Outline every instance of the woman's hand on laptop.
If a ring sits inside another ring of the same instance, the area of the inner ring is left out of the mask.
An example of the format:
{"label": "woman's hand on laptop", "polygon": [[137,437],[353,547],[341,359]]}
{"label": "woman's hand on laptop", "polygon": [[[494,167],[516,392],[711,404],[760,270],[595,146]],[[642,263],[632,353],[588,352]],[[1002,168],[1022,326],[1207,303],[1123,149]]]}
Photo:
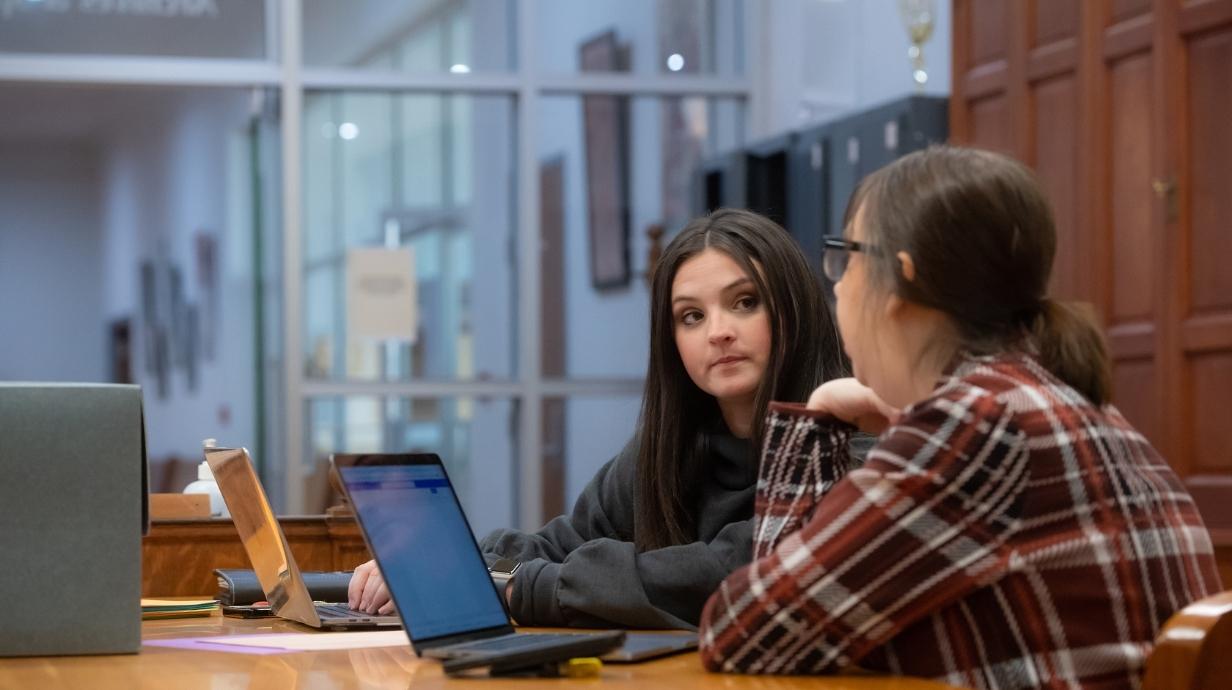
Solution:
{"label": "woman's hand on laptop", "polygon": [[372,614],[389,615],[394,611],[394,606],[387,586],[374,560],[370,560],[357,567],[354,571],[348,587],[348,606],[353,610],[360,611]]}

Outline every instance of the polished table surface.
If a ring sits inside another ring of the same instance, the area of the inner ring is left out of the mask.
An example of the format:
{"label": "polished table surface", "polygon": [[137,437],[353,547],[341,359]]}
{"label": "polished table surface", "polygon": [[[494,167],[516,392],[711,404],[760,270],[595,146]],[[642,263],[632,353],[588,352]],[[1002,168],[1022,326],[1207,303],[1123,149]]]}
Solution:
{"label": "polished table surface", "polygon": [[[504,688],[594,688],[605,686],[682,688],[765,689],[811,688],[837,690],[941,690],[947,686],[916,679],[875,676],[806,677],[768,677],[705,673],[695,652],[638,664],[628,665],[605,664],[598,678],[447,678],[436,661],[418,659],[408,646],[396,647],[258,655],[144,646],[139,654],[131,655],[0,659],[0,689],[19,688],[88,688],[100,690],[167,687],[179,690],[273,689],[294,688],[401,690],[408,688],[469,687],[497,690]],[[143,640],[204,636],[308,631],[304,626],[280,620],[248,620],[225,618],[216,613],[210,617],[151,621],[143,622]]]}

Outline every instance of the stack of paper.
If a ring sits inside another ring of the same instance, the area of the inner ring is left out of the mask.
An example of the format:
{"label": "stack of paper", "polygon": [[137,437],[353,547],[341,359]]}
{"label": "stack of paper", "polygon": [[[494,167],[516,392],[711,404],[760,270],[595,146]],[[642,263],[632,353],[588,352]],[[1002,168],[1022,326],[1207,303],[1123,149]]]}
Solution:
{"label": "stack of paper", "polygon": [[217,601],[210,599],[155,599],[141,598],[142,620],[152,619],[209,616],[217,607]]}

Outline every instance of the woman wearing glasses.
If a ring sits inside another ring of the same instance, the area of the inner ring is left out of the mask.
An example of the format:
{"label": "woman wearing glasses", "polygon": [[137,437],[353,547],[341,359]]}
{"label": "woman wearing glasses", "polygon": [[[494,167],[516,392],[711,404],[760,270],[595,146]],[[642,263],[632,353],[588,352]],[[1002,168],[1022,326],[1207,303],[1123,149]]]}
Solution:
{"label": "woman wearing glasses", "polygon": [[[703,663],[711,670],[760,673],[829,673],[856,666],[976,688],[1135,688],[1157,632],[1174,611],[1220,589],[1211,542],[1190,496],[1154,448],[1109,403],[1109,364],[1099,331],[1087,314],[1046,296],[1056,241],[1052,215],[1036,180],[1024,166],[996,153],[942,147],[912,154],[869,176],[852,196],[845,239],[827,243],[824,267],[836,286],[838,326],[856,377],[820,385],[805,406],[771,405],[763,451],[752,564],[730,576],[708,602],[701,622]],[[844,442],[856,428],[882,434],[863,465],[852,469]]]}
{"label": "woman wearing glasses", "polygon": [[[532,625],[651,628],[695,627],[708,596],[729,573],[750,560],[757,459],[767,405],[771,399],[804,400],[816,385],[847,374],[832,317],[806,258],[785,229],[752,212],[724,209],[690,222],[669,244],[655,268],[651,285],[650,356],[638,432],[622,452],[598,471],[568,514],[554,519],[536,533],[498,530],[480,543],[496,577],[499,566],[512,614],[519,623]],[[351,581],[350,606],[367,610],[392,611],[387,590],[373,563],[359,567]]]}

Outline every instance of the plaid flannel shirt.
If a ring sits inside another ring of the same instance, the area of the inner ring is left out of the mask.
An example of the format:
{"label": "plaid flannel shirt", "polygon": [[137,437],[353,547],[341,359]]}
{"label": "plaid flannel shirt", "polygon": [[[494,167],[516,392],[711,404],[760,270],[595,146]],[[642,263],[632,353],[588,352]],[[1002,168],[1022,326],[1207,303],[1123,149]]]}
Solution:
{"label": "plaid flannel shirt", "polygon": [[832,673],[850,665],[977,688],[1137,688],[1144,662],[1163,623],[1181,607],[1221,589],[1210,539],[1191,498],[1166,463],[1112,406],[1097,408],[1026,355],[961,357],[930,398],[912,405],[880,439],[862,466],[852,467],[845,450],[850,427],[798,406],[774,405],[769,415],[759,477],[753,563],[729,576],[706,604],[700,632],[702,660],[709,670],[757,673]]}

